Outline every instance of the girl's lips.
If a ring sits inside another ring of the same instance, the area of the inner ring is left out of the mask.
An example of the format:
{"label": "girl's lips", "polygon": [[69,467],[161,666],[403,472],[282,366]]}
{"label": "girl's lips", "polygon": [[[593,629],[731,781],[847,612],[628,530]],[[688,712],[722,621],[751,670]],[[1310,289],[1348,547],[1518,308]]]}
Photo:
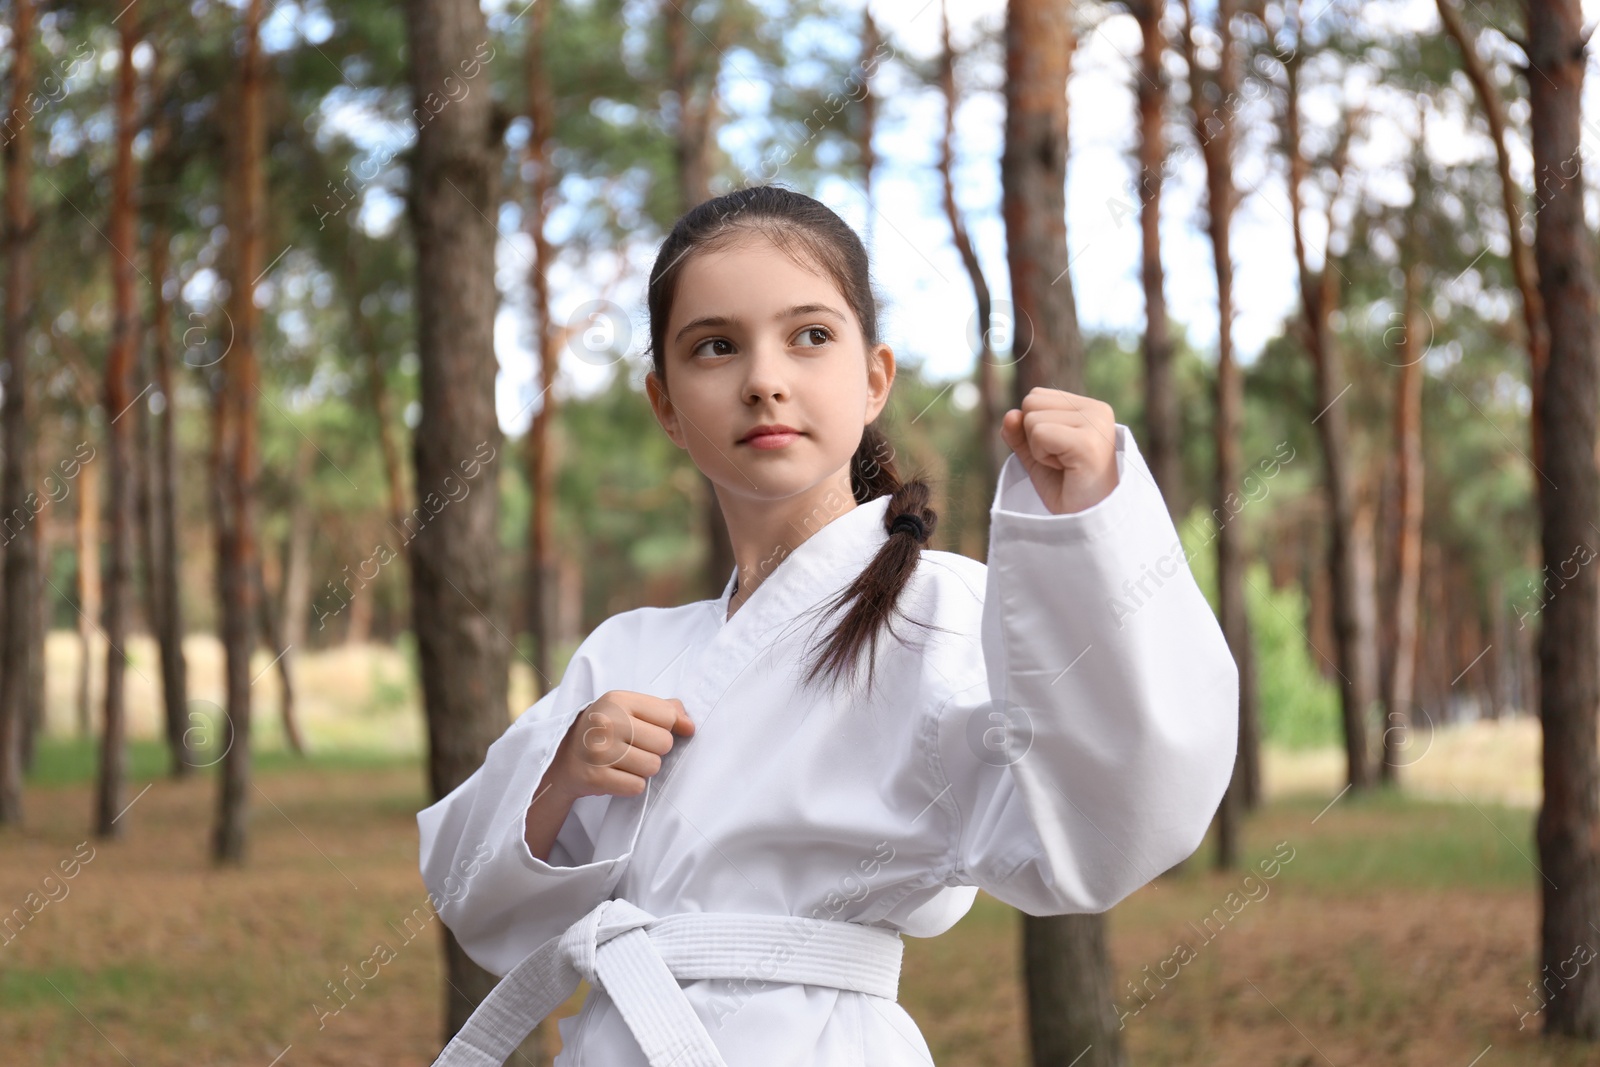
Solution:
{"label": "girl's lips", "polygon": [[797,432],[779,432],[758,434],[742,442],[754,448],[765,450],[783,448],[799,438],[801,434]]}

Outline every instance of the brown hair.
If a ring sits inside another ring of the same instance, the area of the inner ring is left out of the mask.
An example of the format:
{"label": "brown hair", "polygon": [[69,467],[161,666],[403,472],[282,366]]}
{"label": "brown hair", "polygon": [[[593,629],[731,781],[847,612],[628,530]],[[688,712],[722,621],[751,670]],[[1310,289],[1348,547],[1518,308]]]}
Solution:
{"label": "brown hair", "polygon": [[[822,202],[777,184],[742,188],[699,204],[680,218],[660,248],[649,279],[647,301],[650,326],[650,349],[654,373],[666,385],[665,333],[677,283],[686,261],[695,254],[720,249],[752,236],[764,237],[797,261],[819,268],[833,280],[856,316],[869,350],[879,343],[877,301],[871,286],[867,252],[854,230]],[[890,537],[851,584],[822,606],[830,613],[844,606],[846,611],[803,680],[807,685],[826,673],[835,682],[851,670],[863,645],[868,649],[868,691],[872,684],[872,667],[879,631],[890,623],[896,604],[937,524],[926,481],[920,476],[901,482],[887,437],[875,421],[867,425],[851,462],[851,490],[858,505],[890,495],[883,522]]]}

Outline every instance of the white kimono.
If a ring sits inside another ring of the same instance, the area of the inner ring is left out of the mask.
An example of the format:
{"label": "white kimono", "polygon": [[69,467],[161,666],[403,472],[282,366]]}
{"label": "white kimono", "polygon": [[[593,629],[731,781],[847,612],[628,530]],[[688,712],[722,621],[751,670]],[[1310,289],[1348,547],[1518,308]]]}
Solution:
{"label": "white kimono", "polygon": [[[499,976],[610,897],[652,913],[727,912],[836,919],[925,938],[946,931],[967,912],[979,888],[1032,915],[1103,912],[1198,848],[1232,773],[1237,737],[1238,673],[1215,616],[1194,581],[1165,504],[1127,426],[1116,424],[1117,487],[1083,512],[1051,515],[1015,455],[1006,460],[991,512],[989,563],[926,549],[901,598],[893,635],[880,635],[872,700],[836,688],[819,697],[794,685],[814,633],[826,633],[839,616],[802,615],[849,583],[885,541],[883,496],[825,523],[777,566],[729,620],[732,577],[719,600],[627,611],[605,620],[578,647],[559,685],[521,715],[490,748],[482,768],[419,816],[421,872],[443,919],[472,959]],[[916,1024],[895,999],[826,986],[772,982],[732,999],[725,980],[693,979],[679,983],[728,1065],[907,1067],[933,1062]],[[639,797],[584,796],[575,802],[546,863],[530,854],[523,825],[533,793],[577,713],[612,688],[680,698],[695,723]],[[646,1067],[639,1043],[603,988],[593,987],[577,1016],[561,1021],[559,1067]]]}

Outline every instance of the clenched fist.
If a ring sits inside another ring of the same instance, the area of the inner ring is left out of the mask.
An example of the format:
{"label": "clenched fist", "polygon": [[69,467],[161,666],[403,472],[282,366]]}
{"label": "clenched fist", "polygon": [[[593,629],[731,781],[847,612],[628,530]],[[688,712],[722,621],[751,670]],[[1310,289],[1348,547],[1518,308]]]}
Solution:
{"label": "clenched fist", "polygon": [[674,736],[692,736],[695,728],[680,699],[664,699],[633,691],[611,690],[580,711],[558,747],[551,764],[535,792],[525,820],[525,839],[533,856],[545,861],[576,798],[591,795],[636,796],[644,791],[647,779],[660,772],[663,756],[673,748]]}
{"label": "clenched fist", "polygon": [[660,770],[663,756],[673,748],[674,735],[693,736],[694,726],[680,700],[660,698],[637,692],[609,690],[579,713],[558,749],[550,769],[549,781],[555,791],[573,798],[588,795],[634,796],[644,791],[646,780]]}
{"label": "clenched fist", "polygon": [[1115,416],[1112,408],[1103,401],[1056,389],[1035,387],[1025,396],[1020,409],[1010,409],[1003,418],[1000,430],[1003,441],[1014,450],[1043,502],[1054,515],[1082,511],[1108,496],[1119,482],[1115,450]]}

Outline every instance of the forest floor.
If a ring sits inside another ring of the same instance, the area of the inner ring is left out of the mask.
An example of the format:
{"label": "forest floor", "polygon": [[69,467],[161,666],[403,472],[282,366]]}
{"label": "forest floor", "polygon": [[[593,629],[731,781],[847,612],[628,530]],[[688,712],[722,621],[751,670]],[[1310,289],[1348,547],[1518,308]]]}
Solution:
{"label": "forest floor", "polygon": [[[0,831],[0,916],[36,894],[31,922],[0,937],[0,1062],[21,1065],[226,1065],[288,1067],[428,1064],[438,1049],[442,979],[438,935],[417,870],[415,812],[425,804],[425,780],[393,700],[364,705],[363,728],[332,734],[314,713],[307,727],[318,753],[305,762],[263,744],[251,793],[250,859],[243,869],[214,869],[205,849],[215,788],[210,770],[179,782],[163,777],[164,755],[153,740],[134,742],[122,841],[90,839],[92,748],[85,740],[47,739],[26,795],[27,826]],[[1213,871],[1211,840],[1183,869],[1141,889],[1107,915],[1116,1000],[1131,1065],[1221,1064],[1574,1067],[1600,1058],[1593,1049],[1542,1041],[1535,984],[1538,914],[1532,808],[1518,804],[1536,748],[1522,720],[1438,737],[1408,775],[1429,795],[1340,795],[1334,755],[1267,753],[1268,802],[1247,821],[1238,870]],[[1017,912],[982,893],[968,916],[938,939],[907,938],[900,999],[924,1033],[939,1065],[1021,1065],[1025,1060]],[[360,733],[363,745],[341,750],[328,742]],[[60,863],[77,859],[74,877],[61,878]],[[376,667],[343,678],[383,678]],[[559,1014],[577,1010],[582,988]]]}

